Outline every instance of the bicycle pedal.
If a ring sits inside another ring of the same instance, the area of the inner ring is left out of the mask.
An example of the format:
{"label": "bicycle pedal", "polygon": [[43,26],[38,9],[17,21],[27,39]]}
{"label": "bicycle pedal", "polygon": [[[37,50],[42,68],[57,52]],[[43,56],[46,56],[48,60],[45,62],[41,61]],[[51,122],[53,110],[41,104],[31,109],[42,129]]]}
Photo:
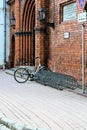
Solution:
{"label": "bicycle pedal", "polygon": [[32,73],[30,76],[30,78],[33,78],[34,77]]}
{"label": "bicycle pedal", "polygon": [[65,88],[59,88],[59,90],[63,90]]}
{"label": "bicycle pedal", "polygon": [[34,79],[32,78],[30,78],[29,81],[34,81]]}

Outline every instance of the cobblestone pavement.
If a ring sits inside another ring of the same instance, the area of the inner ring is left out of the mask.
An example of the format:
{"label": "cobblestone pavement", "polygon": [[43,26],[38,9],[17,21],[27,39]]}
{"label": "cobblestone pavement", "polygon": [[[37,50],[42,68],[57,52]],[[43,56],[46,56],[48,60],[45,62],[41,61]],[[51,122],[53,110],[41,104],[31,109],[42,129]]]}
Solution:
{"label": "cobblestone pavement", "polygon": [[44,86],[33,81],[29,81],[23,84],[20,84],[15,81],[13,77],[13,76],[7,74],[1,70],[0,71],[0,112],[4,114],[11,120],[17,123],[27,125],[31,128],[35,129],[36,130],[36,128],[44,128],[44,130],[48,130],[46,129],[53,130],[87,130],[87,97],[85,96],[79,95],[75,93],[71,92],[67,90],[60,91],[47,86]]}

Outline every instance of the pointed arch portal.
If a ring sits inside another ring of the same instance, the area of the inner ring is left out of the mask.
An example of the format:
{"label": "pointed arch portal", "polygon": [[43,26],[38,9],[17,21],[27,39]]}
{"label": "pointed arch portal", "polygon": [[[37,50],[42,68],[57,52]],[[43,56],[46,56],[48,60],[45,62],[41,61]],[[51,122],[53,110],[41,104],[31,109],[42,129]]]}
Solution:
{"label": "pointed arch portal", "polygon": [[26,35],[22,35],[22,39],[21,52],[21,56],[23,64],[25,62],[26,62],[30,65],[34,65],[35,63],[34,59],[35,55],[35,33],[34,29],[35,25],[35,0],[26,0],[24,5],[22,19],[22,30],[23,32],[28,32],[28,34],[26,33]]}

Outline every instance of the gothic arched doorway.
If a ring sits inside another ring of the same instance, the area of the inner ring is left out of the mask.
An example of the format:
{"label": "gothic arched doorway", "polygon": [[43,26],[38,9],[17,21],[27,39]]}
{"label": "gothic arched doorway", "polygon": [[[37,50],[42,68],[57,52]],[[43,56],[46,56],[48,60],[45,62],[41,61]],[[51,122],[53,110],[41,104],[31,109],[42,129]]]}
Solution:
{"label": "gothic arched doorway", "polygon": [[35,63],[35,59],[34,61],[35,55],[35,34],[34,30],[35,24],[35,0],[26,0],[24,5],[22,21],[22,32],[24,32],[26,33],[23,33],[22,38],[22,50],[21,48],[22,52],[21,51],[22,55],[22,59],[23,63],[26,62],[30,65],[34,65]]}

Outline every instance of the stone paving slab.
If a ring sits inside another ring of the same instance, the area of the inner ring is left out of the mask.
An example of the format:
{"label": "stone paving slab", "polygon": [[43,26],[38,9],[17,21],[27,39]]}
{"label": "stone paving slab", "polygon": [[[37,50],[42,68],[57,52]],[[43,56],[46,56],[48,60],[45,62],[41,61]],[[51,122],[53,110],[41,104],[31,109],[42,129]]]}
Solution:
{"label": "stone paving slab", "polygon": [[60,91],[47,86],[44,86],[33,81],[34,82],[31,82],[29,81],[23,84],[21,84],[17,83],[11,75],[7,75],[7,74],[1,71],[0,72],[0,111],[6,115],[9,119],[14,120],[18,123],[16,124],[25,124],[31,126],[30,128],[33,128],[37,130],[46,130],[87,130],[87,97],[83,95],[75,93],[71,91],[66,90]]}

